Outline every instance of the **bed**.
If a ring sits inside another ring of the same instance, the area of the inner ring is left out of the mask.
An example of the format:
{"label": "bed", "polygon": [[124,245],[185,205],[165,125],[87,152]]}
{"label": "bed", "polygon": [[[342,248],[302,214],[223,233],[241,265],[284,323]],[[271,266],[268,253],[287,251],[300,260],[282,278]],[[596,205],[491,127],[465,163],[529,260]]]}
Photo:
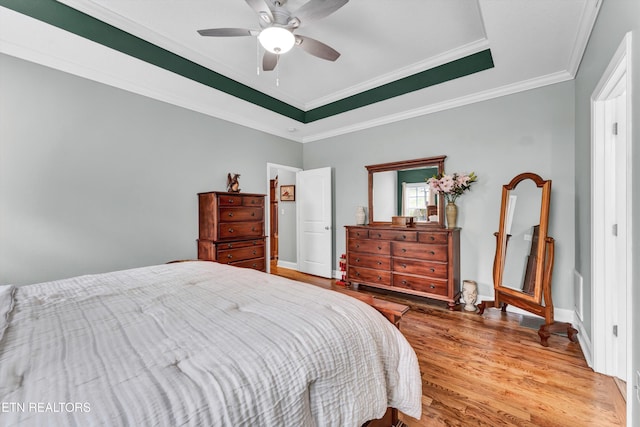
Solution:
{"label": "bed", "polygon": [[361,301],[343,294],[264,273],[210,262],[182,262],[86,276],[19,287],[0,286],[0,425],[263,426],[362,426],[366,421],[381,418],[389,406],[417,419],[421,412],[421,380],[416,354],[401,333],[377,311]]}

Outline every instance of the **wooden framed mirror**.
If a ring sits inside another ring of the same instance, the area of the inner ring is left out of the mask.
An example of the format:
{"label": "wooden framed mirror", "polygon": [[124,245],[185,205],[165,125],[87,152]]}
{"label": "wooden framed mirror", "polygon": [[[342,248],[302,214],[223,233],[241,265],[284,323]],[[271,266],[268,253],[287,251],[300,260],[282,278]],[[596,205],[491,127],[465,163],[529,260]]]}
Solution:
{"label": "wooden framed mirror", "polygon": [[545,322],[538,331],[542,346],[548,346],[548,339],[551,333],[565,331],[570,341],[577,342],[577,331],[569,323],[555,322],[551,288],[554,257],[554,239],[548,235],[549,213],[551,189],[551,180],[545,180],[536,174],[528,172],[518,175],[502,188],[502,197],[499,226],[499,230],[495,233],[496,239],[496,250],[493,268],[494,290],[494,301],[484,301],[478,305],[480,315],[488,307],[501,308],[504,312],[509,304],[543,317]]}
{"label": "wooden framed mirror", "polygon": [[392,216],[403,216],[415,218],[414,223],[419,226],[444,226],[444,196],[431,194],[426,179],[444,172],[444,161],[447,156],[438,156],[366,166],[368,173],[368,216],[370,225],[383,225],[392,224]]}

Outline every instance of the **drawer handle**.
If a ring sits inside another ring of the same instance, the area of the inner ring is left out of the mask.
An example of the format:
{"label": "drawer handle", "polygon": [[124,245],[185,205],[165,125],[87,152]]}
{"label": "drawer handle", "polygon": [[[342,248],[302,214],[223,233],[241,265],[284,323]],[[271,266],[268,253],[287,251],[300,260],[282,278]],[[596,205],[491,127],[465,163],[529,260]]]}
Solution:
{"label": "drawer handle", "polygon": [[434,273],[435,272],[435,268],[430,268],[430,272]]}
{"label": "drawer handle", "polygon": [[360,248],[360,245],[358,244],[354,245],[357,247],[355,248]]}
{"label": "drawer handle", "polygon": [[256,255],[257,251],[255,250],[253,250],[253,255]]}
{"label": "drawer handle", "polygon": [[382,262],[381,261],[377,261],[377,265],[382,265]]}
{"label": "drawer handle", "polygon": [[407,285],[407,281],[406,280],[402,280],[401,284],[403,285]]}
{"label": "drawer handle", "polygon": [[433,236],[429,236],[430,240],[433,241],[435,240],[435,237]]}
{"label": "drawer handle", "polygon": [[382,250],[382,247],[380,246],[377,247],[378,250]]}
{"label": "drawer handle", "polygon": [[357,276],[360,276],[360,273],[358,272],[357,271],[355,275]]}
{"label": "drawer handle", "polygon": [[233,204],[234,202],[234,200],[233,199],[229,199],[228,202],[228,203]]}
{"label": "drawer handle", "polygon": [[432,255],[435,255],[435,252],[434,251],[430,251],[428,252]]}
{"label": "drawer handle", "polygon": [[251,203],[254,204],[256,203],[256,200],[251,200]]}
{"label": "drawer handle", "polygon": [[404,247],[402,250],[403,254],[404,253],[407,251]]}
{"label": "drawer handle", "polygon": [[379,232],[377,235],[378,238],[381,238],[382,236]]}
{"label": "drawer handle", "polygon": [[360,262],[360,258],[356,258],[355,261],[356,262]]}
{"label": "drawer handle", "polygon": [[229,217],[233,217],[233,212],[229,212],[228,215]]}
{"label": "drawer handle", "polygon": [[402,235],[402,239],[406,239],[408,237],[406,235]]}
{"label": "drawer handle", "polygon": [[433,284],[430,284],[429,288],[431,289],[435,289],[437,287]]}
{"label": "drawer handle", "polygon": [[255,226],[251,228],[251,231],[255,231]]}
{"label": "drawer handle", "polygon": [[229,228],[228,231],[229,233],[233,233],[234,231],[234,229],[233,228]]}
{"label": "drawer handle", "polygon": [[382,280],[382,277],[381,276],[377,276],[377,280],[380,281]]}
{"label": "drawer handle", "polygon": [[253,263],[252,267],[255,268],[257,268],[257,263]]}
{"label": "drawer handle", "polygon": [[406,268],[407,267],[406,264],[401,264],[402,269],[403,268]]}
{"label": "drawer handle", "polygon": [[251,215],[253,217],[255,217],[255,212],[252,212]]}
{"label": "drawer handle", "polygon": [[229,248],[232,248],[234,246],[232,245],[234,244],[231,243],[227,244],[228,249]]}
{"label": "drawer handle", "polygon": [[230,254],[228,254],[227,257],[228,259],[232,259],[234,257]]}
{"label": "drawer handle", "polygon": [[356,232],[356,236],[359,237],[360,237],[360,232]]}

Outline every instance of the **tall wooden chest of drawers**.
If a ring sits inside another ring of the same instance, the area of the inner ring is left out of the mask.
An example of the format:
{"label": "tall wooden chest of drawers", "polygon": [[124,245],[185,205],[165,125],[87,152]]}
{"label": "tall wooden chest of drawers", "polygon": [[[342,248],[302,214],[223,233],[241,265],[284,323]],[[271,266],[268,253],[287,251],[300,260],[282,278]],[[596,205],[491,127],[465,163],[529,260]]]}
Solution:
{"label": "tall wooden chest of drawers", "polygon": [[265,228],[264,211],[265,195],[259,194],[216,192],[198,193],[199,213],[198,259],[218,262],[243,267],[266,271],[265,242]]}
{"label": "tall wooden chest of drawers", "polygon": [[460,275],[459,256],[460,246],[459,229],[451,229],[431,227],[416,228],[383,226],[346,226],[347,274],[346,278],[348,282],[446,301],[452,310],[460,299]]}

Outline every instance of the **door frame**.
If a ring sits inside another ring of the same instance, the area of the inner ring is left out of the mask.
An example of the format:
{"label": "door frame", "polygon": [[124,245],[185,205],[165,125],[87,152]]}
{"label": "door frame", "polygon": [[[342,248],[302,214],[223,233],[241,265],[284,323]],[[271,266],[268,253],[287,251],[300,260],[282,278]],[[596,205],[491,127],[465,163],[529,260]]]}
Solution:
{"label": "door frame", "polygon": [[626,192],[627,208],[624,214],[626,223],[626,249],[625,253],[626,263],[626,277],[622,302],[626,325],[626,365],[627,395],[630,399],[633,395],[632,357],[633,341],[633,325],[631,321],[632,257],[631,248],[632,224],[632,185],[631,181],[632,167],[631,157],[632,135],[632,94],[631,61],[632,37],[630,31],[625,36],[593,92],[591,99],[591,244],[591,274],[592,284],[591,289],[592,315],[591,324],[592,328],[593,368],[596,372],[613,375],[612,370],[614,366],[611,341],[612,340],[611,321],[614,317],[614,311],[620,308],[607,303],[606,273],[603,263],[606,237],[612,231],[604,223],[605,209],[601,201],[605,200],[608,189],[605,180],[605,158],[604,153],[608,130],[606,126],[608,110],[607,102],[617,96],[621,82],[625,86],[626,119]]}
{"label": "door frame", "polygon": [[[266,169],[266,188],[268,194],[270,187],[271,173],[273,169],[280,169],[290,171],[296,173],[302,170],[302,168],[272,163],[267,162]],[[265,229],[270,231],[271,223],[270,212],[270,208],[266,202],[265,207]],[[265,254],[270,254],[271,246],[269,236],[268,234],[265,243]],[[270,264],[271,264],[270,260],[266,262],[266,272],[270,274]],[[295,240],[297,246],[298,236],[298,225],[296,219],[296,233]],[[296,258],[296,267],[298,261]],[[296,252],[297,254],[297,247]]]}

